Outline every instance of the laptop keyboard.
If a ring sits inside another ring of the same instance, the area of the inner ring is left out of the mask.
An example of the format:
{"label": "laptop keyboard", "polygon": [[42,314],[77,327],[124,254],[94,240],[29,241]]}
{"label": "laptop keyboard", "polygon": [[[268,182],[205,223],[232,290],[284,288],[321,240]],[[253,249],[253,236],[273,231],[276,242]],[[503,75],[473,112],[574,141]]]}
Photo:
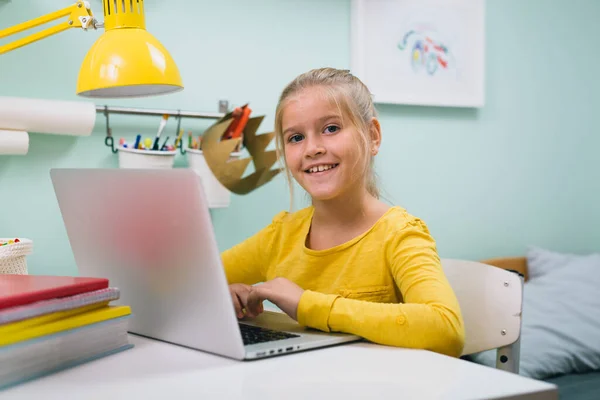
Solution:
{"label": "laptop keyboard", "polygon": [[265,328],[253,326],[241,323],[239,324],[243,340],[244,345],[247,345],[274,341],[287,339],[296,337],[300,337],[300,335],[279,331],[277,331]]}

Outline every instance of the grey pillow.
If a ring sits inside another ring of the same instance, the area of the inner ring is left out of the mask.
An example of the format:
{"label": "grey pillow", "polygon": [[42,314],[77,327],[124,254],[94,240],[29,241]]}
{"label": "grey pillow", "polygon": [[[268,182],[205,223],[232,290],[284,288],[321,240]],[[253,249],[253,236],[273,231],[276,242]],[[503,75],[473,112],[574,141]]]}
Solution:
{"label": "grey pillow", "polygon": [[[536,379],[543,379],[554,376],[572,373],[581,373],[600,369],[600,254],[579,255],[554,253],[540,248],[531,248],[528,254],[528,266],[535,271],[532,278],[525,283],[524,291],[521,339],[520,374]],[[495,367],[496,351],[491,350],[468,357],[476,362]]]}
{"label": "grey pillow", "polygon": [[526,255],[528,266],[528,270],[529,280],[534,280],[537,278],[552,272],[567,265],[570,261],[577,260],[593,259],[598,257],[598,254],[581,255],[566,253],[561,253],[544,249],[536,246],[529,246]]}

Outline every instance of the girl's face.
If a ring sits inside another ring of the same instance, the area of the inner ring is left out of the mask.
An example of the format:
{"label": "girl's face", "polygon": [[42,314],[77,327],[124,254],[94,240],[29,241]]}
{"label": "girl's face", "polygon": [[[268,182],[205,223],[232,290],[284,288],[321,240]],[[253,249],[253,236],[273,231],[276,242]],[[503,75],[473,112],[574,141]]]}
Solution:
{"label": "girl's face", "polygon": [[283,143],[287,166],[295,180],[309,193],[314,200],[331,200],[352,191],[360,190],[364,181],[359,160],[360,156],[357,139],[358,131],[351,125],[342,126],[342,118],[337,107],[329,100],[322,89],[315,87],[303,90],[288,100],[282,115]]}

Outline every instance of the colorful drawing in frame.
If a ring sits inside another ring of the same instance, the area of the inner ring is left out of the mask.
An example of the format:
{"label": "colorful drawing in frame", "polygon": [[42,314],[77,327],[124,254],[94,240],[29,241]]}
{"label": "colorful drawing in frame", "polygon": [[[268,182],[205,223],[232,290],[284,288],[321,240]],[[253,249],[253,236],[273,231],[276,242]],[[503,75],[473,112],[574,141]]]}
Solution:
{"label": "colorful drawing in frame", "polygon": [[380,0],[376,1],[353,0],[352,15],[351,70],[371,88],[375,102],[380,103],[464,107],[483,107],[484,100],[484,0]]}
{"label": "colorful drawing in frame", "polygon": [[404,36],[402,41],[397,46],[400,51],[407,51],[410,46],[410,63],[412,68],[415,73],[426,72],[429,76],[434,76],[439,69],[447,70],[451,70],[455,68],[453,56],[448,47],[438,40],[434,40],[431,35],[425,32],[410,30]]}

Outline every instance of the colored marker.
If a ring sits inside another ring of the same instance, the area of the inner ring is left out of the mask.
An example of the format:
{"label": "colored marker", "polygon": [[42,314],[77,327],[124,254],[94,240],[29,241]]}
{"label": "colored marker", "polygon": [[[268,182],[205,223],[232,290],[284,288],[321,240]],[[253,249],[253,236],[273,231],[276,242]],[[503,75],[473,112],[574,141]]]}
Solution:
{"label": "colored marker", "polygon": [[184,132],[183,129],[180,129],[179,133],[175,141],[174,146],[174,147],[178,148]]}
{"label": "colored marker", "polygon": [[169,136],[167,136],[163,143],[162,147],[161,145],[161,150],[165,150],[167,149],[166,144],[169,139]]}
{"label": "colored marker", "polygon": [[138,149],[140,145],[141,137],[141,136],[139,133],[136,137],[136,139],[135,144],[133,148],[136,149]]}

